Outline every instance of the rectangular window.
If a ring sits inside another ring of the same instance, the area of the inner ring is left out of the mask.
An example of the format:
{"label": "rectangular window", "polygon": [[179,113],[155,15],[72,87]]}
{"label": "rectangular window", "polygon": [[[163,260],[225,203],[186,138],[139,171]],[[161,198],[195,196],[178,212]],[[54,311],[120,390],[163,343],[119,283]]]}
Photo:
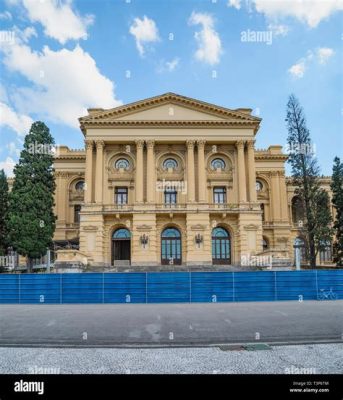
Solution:
{"label": "rectangular window", "polygon": [[74,208],[74,223],[80,223],[80,217],[81,205],[75,205]]}
{"label": "rectangular window", "polygon": [[177,191],[176,191],[173,189],[166,189],[164,193],[164,203],[167,204],[176,204],[177,202]]}
{"label": "rectangular window", "polygon": [[226,202],[226,187],[215,187],[213,190],[213,197],[214,203],[219,204],[225,204]]}
{"label": "rectangular window", "polygon": [[127,204],[128,202],[128,188],[126,187],[116,187],[115,190],[115,204],[122,205]]}

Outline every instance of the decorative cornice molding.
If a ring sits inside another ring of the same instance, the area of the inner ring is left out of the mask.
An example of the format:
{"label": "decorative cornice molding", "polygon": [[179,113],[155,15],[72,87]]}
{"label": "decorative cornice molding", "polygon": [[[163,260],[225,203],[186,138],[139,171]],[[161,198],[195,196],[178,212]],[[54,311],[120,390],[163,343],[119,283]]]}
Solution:
{"label": "decorative cornice molding", "polygon": [[207,128],[211,127],[222,128],[247,128],[245,127],[255,128],[255,133],[260,122],[245,120],[119,120],[113,119],[115,120],[92,120],[86,121],[80,126],[83,131],[88,128],[100,128],[98,129],[115,126],[123,128],[142,127],[165,128],[173,128],[177,127],[182,128]]}

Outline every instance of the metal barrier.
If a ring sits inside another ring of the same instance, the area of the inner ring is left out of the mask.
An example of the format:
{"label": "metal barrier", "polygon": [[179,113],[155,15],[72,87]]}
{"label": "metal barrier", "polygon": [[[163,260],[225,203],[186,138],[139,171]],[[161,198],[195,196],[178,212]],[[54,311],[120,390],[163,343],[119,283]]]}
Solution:
{"label": "metal barrier", "polygon": [[0,303],[11,304],[40,303],[44,304],[73,303],[169,303],[255,301],[267,301],[290,300],[343,299],[343,270],[312,270],[308,271],[282,271],[238,272],[186,272],[98,273],[32,274],[0,274]]}

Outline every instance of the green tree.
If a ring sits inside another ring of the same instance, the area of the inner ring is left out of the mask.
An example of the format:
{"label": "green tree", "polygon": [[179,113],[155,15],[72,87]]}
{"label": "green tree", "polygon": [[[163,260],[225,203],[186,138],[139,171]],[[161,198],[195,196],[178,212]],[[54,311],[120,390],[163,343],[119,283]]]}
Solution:
{"label": "green tree", "polygon": [[8,214],[8,189],[9,191],[7,179],[4,170],[0,170],[0,255],[5,255],[8,244],[8,220],[7,222]]}
{"label": "green tree", "polygon": [[9,235],[11,244],[18,253],[27,257],[27,263],[28,271],[32,271],[32,262],[34,258],[38,258],[45,254],[47,250],[52,244],[52,240],[55,228],[55,217],[53,212],[54,200],[55,182],[53,172],[53,156],[54,140],[49,131],[49,128],[42,122],[39,121],[32,124],[29,134],[25,136],[24,146],[18,163],[14,169],[14,179],[13,188],[10,194],[9,211]]}
{"label": "green tree", "polygon": [[343,164],[338,157],[335,157],[334,161],[331,188],[333,194],[332,199],[332,203],[335,209],[336,213],[333,227],[334,231],[335,238],[333,246],[333,251],[334,261],[337,266],[343,266]]}
{"label": "green tree", "polygon": [[287,141],[289,148],[289,155],[288,162],[290,163],[292,172],[292,182],[295,187],[295,194],[297,194],[303,203],[304,216],[303,233],[306,237],[309,251],[309,258],[311,267],[315,269],[316,263],[316,256],[318,251],[322,249],[324,241],[331,237],[331,229],[330,225],[331,219],[328,200],[327,193],[320,188],[320,171],[314,153],[309,131],[306,124],[306,120],[303,109],[295,96],[290,95],[287,105],[287,115],[286,119],[288,131],[288,136]]}

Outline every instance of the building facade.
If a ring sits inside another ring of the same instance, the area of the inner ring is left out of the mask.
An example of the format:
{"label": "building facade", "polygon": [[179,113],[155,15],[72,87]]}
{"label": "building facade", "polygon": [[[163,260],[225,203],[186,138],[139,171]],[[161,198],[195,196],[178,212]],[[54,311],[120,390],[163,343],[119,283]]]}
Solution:
{"label": "building facade", "polygon": [[[274,261],[293,260],[295,243],[300,245],[304,263],[306,256],[306,244],[298,233],[302,217],[293,188],[285,174],[286,156],[279,145],[273,145],[264,150],[256,150],[254,145],[261,119],[251,114],[251,109],[243,108],[232,110],[171,93],[159,96],[111,109],[88,109],[88,115],[79,119],[85,142],[85,150],[72,150],[61,145],[55,161],[57,226],[54,239],[58,250],[58,260],[66,262],[76,260],[95,267],[122,265],[140,266],[187,265],[241,265],[251,257],[272,257]],[[329,178],[322,181],[329,191]],[[329,252],[323,262],[329,262]]]}

